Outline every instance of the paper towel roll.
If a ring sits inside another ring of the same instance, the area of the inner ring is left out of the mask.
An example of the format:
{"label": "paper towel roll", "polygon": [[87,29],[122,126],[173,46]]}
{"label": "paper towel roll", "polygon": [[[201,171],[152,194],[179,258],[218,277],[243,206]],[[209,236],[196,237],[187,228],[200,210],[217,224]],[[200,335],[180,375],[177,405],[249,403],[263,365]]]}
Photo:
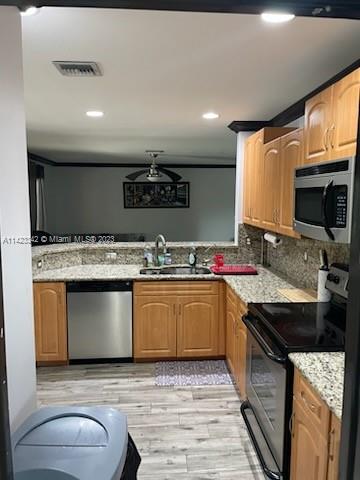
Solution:
{"label": "paper towel roll", "polygon": [[319,269],[318,274],[318,284],[317,295],[318,301],[322,302],[326,302],[330,301],[331,297],[331,294],[329,290],[327,290],[325,286],[328,274],[329,273],[327,269]]}
{"label": "paper towel roll", "polygon": [[267,233],[264,234],[264,239],[268,242],[273,245],[274,249],[282,243],[282,239],[281,239],[275,235],[272,234],[267,232]]}

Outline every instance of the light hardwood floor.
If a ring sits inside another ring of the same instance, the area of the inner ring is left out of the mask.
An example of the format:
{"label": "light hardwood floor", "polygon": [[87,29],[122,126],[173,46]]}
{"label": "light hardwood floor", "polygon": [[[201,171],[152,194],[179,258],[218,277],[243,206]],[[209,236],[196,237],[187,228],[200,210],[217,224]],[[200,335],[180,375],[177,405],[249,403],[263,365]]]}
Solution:
{"label": "light hardwood floor", "polygon": [[38,396],[39,406],[52,405],[104,405],[116,408],[127,414],[130,432],[140,451],[142,462],[138,476],[139,480],[259,480],[264,479],[239,411],[239,400],[233,386],[172,387],[156,387],[154,381],[154,364],[118,364],[114,365],[76,366],[38,369]]}

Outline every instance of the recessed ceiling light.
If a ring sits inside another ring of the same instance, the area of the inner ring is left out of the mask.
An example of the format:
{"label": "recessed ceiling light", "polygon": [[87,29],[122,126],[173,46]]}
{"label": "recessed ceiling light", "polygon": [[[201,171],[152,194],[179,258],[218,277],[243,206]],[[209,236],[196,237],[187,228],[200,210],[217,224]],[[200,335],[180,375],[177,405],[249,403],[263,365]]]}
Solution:
{"label": "recessed ceiling light", "polygon": [[24,10],[20,11],[20,15],[24,17],[32,16],[38,13],[40,9],[34,6],[29,6]]}
{"label": "recessed ceiling light", "polygon": [[104,112],[100,111],[87,111],[86,114],[89,117],[95,118],[99,118],[104,116]]}
{"label": "recessed ceiling light", "polygon": [[202,116],[204,119],[211,120],[219,118],[219,114],[218,114],[214,112],[207,112],[202,115]]}
{"label": "recessed ceiling light", "polygon": [[296,17],[294,16],[296,15],[284,12],[265,12],[261,14],[261,18],[266,22],[271,23],[284,23],[292,20]]}

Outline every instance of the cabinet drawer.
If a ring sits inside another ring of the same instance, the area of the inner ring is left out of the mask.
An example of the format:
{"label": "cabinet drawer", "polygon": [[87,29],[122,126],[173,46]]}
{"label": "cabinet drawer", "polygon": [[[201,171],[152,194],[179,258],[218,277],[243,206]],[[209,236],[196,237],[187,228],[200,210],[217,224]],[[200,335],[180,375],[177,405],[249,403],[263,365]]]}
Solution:
{"label": "cabinet drawer", "polygon": [[134,287],[134,295],[155,295],[157,296],[162,295],[219,295],[219,281],[169,281],[155,281],[135,282]]}
{"label": "cabinet drawer", "polygon": [[325,403],[308,383],[297,369],[295,370],[294,385],[294,397],[301,405],[318,430],[324,437],[328,437],[330,422],[330,411]]}

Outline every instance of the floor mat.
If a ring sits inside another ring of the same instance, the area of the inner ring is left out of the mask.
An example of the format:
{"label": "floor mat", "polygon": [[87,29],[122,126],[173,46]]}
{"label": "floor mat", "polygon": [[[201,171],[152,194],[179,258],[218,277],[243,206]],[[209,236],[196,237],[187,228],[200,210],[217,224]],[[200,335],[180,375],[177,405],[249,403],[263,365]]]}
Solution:
{"label": "floor mat", "polygon": [[213,385],[227,385],[232,384],[232,380],[224,360],[206,360],[202,361],[181,361],[157,362],[155,366],[155,385],[160,386],[190,386]]}

